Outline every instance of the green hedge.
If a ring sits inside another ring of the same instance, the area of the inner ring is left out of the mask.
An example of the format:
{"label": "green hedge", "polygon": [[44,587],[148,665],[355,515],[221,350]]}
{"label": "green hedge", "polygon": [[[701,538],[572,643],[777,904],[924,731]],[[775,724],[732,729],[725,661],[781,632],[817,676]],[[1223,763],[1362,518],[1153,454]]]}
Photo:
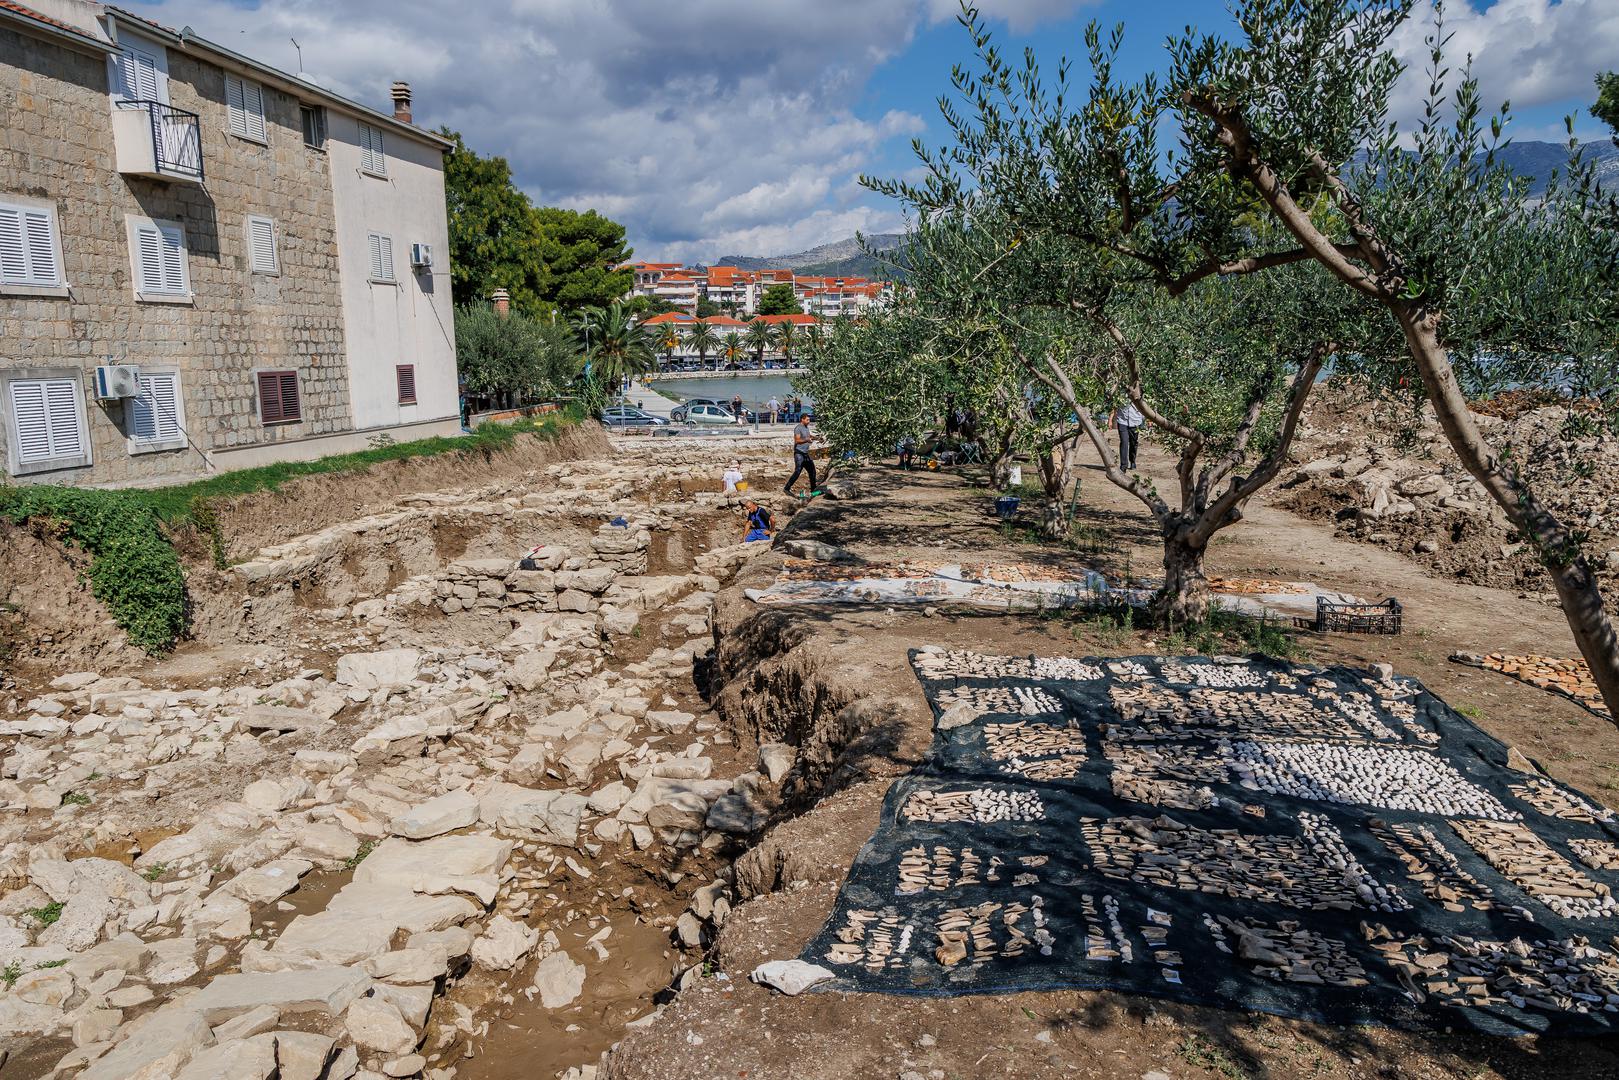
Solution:
{"label": "green hedge", "polygon": [[187,596],[181,563],[152,509],[135,493],[37,485],[22,487],[0,487],[0,516],[19,524],[29,520],[46,524],[64,540],[83,548],[91,557],[89,576],[93,594],[105,605],[134,645],[154,654],[169,650],[187,626]]}

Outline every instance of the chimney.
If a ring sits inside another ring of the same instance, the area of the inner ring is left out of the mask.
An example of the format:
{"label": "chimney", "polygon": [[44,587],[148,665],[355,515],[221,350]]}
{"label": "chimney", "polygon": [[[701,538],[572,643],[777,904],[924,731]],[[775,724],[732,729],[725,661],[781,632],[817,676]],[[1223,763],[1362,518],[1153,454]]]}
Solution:
{"label": "chimney", "polygon": [[510,306],[508,289],[498,288],[492,293],[490,298],[498,315],[503,318],[509,316]]}
{"label": "chimney", "polygon": [[407,124],[412,123],[412,102],[410,84],[402,81],[397,81],[392,84],[392,96],[394,104],[394,116],[396,120]]}

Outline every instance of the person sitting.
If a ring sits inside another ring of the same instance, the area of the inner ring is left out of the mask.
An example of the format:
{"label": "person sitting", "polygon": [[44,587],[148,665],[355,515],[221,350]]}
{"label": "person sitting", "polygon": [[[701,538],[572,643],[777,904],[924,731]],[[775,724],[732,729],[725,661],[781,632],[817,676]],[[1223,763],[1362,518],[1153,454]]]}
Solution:
{"label": "person sitting", "polygon": [[746,504],[748,530],[744,538],[745,542],[750,542],[771,539],[774,526],[773,515],[769,509],[750,499]]}
{"label": "person sitting", "polygon": [[908,470],[912,467],[913,459],[916,449],[916,440],[911,436],[907,435],[900,440],[897,447],[899,469]]}
{"label": "person sitting", "polygon": [[738,486],[744,479],[739,460],[733,459],[722,476],[723,488],[723,495],[735,495],[738,491]]}

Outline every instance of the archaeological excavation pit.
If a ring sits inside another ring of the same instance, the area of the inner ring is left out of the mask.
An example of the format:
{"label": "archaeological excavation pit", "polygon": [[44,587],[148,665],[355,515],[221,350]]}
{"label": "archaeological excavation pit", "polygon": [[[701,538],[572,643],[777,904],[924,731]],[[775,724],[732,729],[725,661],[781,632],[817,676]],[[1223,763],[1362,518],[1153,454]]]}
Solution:
{"label": "archaeological excavation pit", "polygon": [[740,455],[752,472],[776,468],[775,455],[716,445],[569,463],[473,489],[404,495],[392,508],[282,540],[217,573],[206,640],[150,671],[57,673],[17,684],[0,724],[6,755],[0,794],[13,807],[0,848],[0,944],[6,952],[0,1026],[7,1076],[218,1075],[346,1078],[364,1070],[400,1077],[592,1076],[602,1052],[696,972],[733,899],[727,863],[775,807],[793,755],[785,747],[738,747],[704,698],[714,591],[764,545],[743,546],[737,501],[720,495],[717,461]]}

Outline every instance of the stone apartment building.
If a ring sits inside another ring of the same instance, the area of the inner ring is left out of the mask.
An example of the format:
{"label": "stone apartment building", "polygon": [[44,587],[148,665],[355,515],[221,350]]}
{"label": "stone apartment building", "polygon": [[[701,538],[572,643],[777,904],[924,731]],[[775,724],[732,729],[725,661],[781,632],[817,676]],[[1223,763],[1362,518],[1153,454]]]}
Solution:
{"label": "stone apartment building", "polygon": [[442,157],[447,142],[412,125],[408,87],[396,83],[393,114],[372,110],[206,40],[88,0],[0,0],[0,421],[4,472],[15,481],[100,485],[164,483],[270,461],[362,448],[381,433],[400,439],[452,432],[459,428]]}

